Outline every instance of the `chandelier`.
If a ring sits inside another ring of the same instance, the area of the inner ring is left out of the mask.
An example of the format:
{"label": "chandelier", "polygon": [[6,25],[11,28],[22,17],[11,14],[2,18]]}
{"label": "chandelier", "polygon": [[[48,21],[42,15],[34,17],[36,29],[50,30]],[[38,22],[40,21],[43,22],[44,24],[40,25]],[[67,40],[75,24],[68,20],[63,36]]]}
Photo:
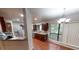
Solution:
{"label": "chandelier", "polygon": [[64,11],[62,16],[57,22],[59,23],[68,22],[72,19],[68,18],[65,18],[65,12],[66,8],[64,8],[63,11]]}

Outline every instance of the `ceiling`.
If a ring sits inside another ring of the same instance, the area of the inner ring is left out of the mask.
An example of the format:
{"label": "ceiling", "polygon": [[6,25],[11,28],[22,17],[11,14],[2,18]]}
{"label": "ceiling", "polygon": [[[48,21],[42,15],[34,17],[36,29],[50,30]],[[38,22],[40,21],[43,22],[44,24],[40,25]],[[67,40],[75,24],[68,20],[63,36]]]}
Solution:
{"label": "ceiling", "polygon": [[23,18],[19,15],[22,14],[23,14],[23,12],[22,8],[0,8],[0,16],[4,17],[5,20],[11,20],[16,21],[16,19],[18,19],[22,20]]}
{"label": "ceiling", "polygon": [[[57,18],[58,20],[61,16],[62,18],[63,13],[65,12],[65,17],[71,18],[71,19],[75,21],[79,21],[79,8],[65,8],[65,11],[64,9],[64,8],[31,8],[28,10],[30,10],[33,20],[33,22],[37,22],[38,21],[39,22],[40,21],[44,21],[55,20],[55,22]],[[23,9],[21,8],[0,8],[0,16],[3,16],[6,20],[10,20],[17,21],[18,18],[21,22],[23,22],[23,17],[20,16],[20,14],[23,14]],[[38,20],[37,21],[34,20],[35,16]]]}
{"label": "ceiling", "polygon": [[65,11],[64,8],[30,8],[30,9],[33,19],[33,22],[37,21],[35,19],[34,21],[34,17],[38,18],[37,22],[38,21],[45,20],[54,20],[58,18],[62,17],[63,13],[65,14],[65,17],[69,17],[75,19],[79,21],[79,8],[65,8]]}

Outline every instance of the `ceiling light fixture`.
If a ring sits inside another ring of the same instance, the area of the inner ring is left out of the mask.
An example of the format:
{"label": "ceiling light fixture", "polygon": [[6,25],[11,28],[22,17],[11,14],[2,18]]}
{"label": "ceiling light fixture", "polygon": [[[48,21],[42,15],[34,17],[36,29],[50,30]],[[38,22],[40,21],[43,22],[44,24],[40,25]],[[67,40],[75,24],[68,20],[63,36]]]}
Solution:
{"label": "ceiling light fixture", "polygon": [[68,22],[72,19],[66,19],[65,22]]}
{"label": "ceiling light fixture", "polygon": [[22,14],[19,15],[22,17],[24,17],[24,15]]}
{"label": "ceiling light fixture", "polygon": [[66,19],[67,18],[63,18],[59,19],[60,22],[64,22]]}
{"label": "ceiling light fixture", "polygon": [[62,22],[58,20],[57,22],[60,24]]}
{"label": "ceiling light fixture", "polygon": [[38,20],[35,16],[34,20]]}
{"label": "ceiling light fixture", "polygon": [[65,9],[64,7],[64,11],[62,17],[63,18],[60,18],[57,22],[59,23],[68,22],[72,19],[69,19],[65,18]]}
{"label": "ceiling light fixture", "polygon": [[59,23],[68,22],[72,19],[62,18],[57,21]]}

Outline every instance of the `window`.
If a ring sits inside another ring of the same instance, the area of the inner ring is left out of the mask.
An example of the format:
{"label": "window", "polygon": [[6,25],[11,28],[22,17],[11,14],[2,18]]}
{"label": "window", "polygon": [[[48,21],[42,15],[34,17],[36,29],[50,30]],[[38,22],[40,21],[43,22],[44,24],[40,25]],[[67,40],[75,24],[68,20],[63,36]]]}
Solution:
{"label": "window", "polygon": [[[51,39],[56,40],[57,40],[58,32],[58,28],[59,24],[50,24],[50,28],[49,26],[50,30],[49,38]],[[63,28],[63,24],[60,24],[60,28],[59,31],[60,29],[59,35],[59,39],[61,39]]]}

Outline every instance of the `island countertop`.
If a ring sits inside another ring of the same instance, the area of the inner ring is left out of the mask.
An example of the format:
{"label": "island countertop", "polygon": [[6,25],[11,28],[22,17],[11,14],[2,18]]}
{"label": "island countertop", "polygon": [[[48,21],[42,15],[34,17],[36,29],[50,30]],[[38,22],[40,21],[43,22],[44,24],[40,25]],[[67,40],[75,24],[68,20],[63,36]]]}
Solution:
{"label": "island countertop", "polygon": [[39,31],[41,32],[32,32],[35,33],[45,35],[49,33],[47,32],[43,32]]}

